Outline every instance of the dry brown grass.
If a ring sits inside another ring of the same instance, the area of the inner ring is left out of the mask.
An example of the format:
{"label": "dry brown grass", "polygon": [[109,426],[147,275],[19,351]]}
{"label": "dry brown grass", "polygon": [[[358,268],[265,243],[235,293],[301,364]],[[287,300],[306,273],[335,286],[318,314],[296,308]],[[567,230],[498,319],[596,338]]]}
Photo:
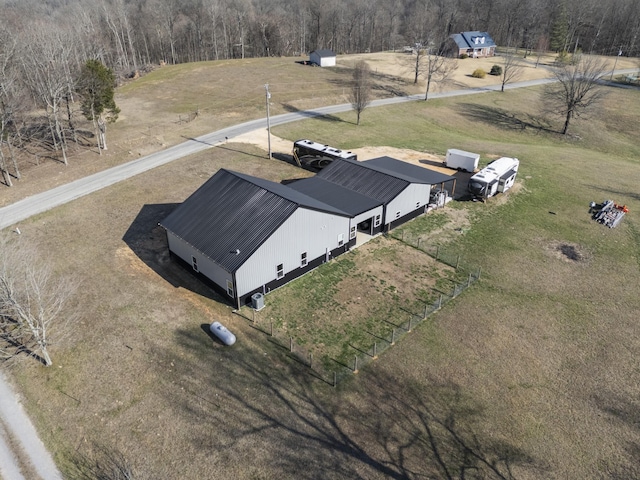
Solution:
{"label": "dry brown grass", "polygon": [[[637,163],[610,153],[606,169],[599,168],[603,153],[537,137],[524,146],[505,132],[505,145],[524,154],[522,188],[485,205],[467,205],[458,224],[474,226],[470,232],[444,232],[467,248],[483,266],[484,280],[439,312],[434,320],[404,337],[403,343],[336,389],[308,375],[305,370],[187,272],[168,260],[158,222],[222,166],[277,181],[309,174],[266,156],[261,149],[230,143],[142,175],[22,223],[23,238],[39,243],[61,272],[74,275],[82,285],[78,304],[81,314],[72,344],[53,347],[55,367],[47,370],[28,362],[12,371],[26,405],[46,443],[66,471],[75,453],[86,454],[103,443],[122,451],[147,478],[203,478],[438,478],[457,477],[536,479],[559,478],[637,478],[639,378],[636,356],[640,348],[637,332],[640,230],[633,212],[617,229],[609,230],[591,221],[586,214],[589,200],[611,194],[639,212]],[[230,350],[213,341],[202,327],[218,319],[238,334],[239,342]],[[443,106],[429,111],[436,118],[465,123]],[[615,97],[619,111],[625,105],[626,122],[635,120],[629,97]],[[482,151],[500,151],[489,126]],[[594,136],[608,124],[596,119],[591,127]],[[369,266],[389,274],[390,264],[373,265]],[[580,261],[569,260],[563,252],[578,252]],[[629,151],[623,139],[619,151]]]}

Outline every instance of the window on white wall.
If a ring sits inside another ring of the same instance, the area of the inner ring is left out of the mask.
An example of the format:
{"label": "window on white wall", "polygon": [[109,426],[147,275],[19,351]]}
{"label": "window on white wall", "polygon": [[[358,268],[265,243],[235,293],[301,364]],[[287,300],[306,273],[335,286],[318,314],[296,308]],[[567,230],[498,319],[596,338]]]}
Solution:
{"label": "window on white wall", "polygon": [[420,208],[420,202],[417,202],[416,205],[416,209]]}
{"label": "window on white wall", "polygon": [[283,264],[279,264],[278,266],[277,264],[277,279],[281,279],[284,275],[284,273]]}
{"label": "window on white wall", "polygon": [[378,227],[381,223],[381,215],[376,215],[375,218],[374,223],[374,227]]}
{"label": "window on white wall", "polygon": [[234,295],[233,281],[227,280],[227,292],[229,296],[233,297]]}
{"label": "window on white wall", "polygon": [[301,267],[302,267],[306,266],[308,262],[307,259],[307,252],[303,252],[301,255]]}
{"label": "window on white wall", "polygon": [[354,239],[356,236],[356,226],[352,226],[350,229],[350,239]]}
{"label": "window on white wall", "polygon": [[343,234],[339,234],[338,237],[338,246],[342,246],[344,242],[344,238]]}
{"label": "window on white wall", "polygon": [[197,261],[196,257],[192,256],[192,266],[194,270],[194,271],[199,272]]}
{"label": "window on white wall", "polygon": [[401,217],[401,211],[397,211],[396,214],[395,218],[398,219]]}

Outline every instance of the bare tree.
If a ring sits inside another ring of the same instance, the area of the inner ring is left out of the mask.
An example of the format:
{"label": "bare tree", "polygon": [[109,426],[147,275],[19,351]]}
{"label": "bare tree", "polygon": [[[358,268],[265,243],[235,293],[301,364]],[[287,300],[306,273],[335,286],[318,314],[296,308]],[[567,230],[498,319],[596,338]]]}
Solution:
{"label": "bare tree", "polygon": [[36,250],[23,243],[20,237],[12,239],[3,236],[0,240],[0,354],[5,358],[14,358],[24,353],[36,357],[46,366],[52,365],[49,347],[62,336],[68,316],[62,317],[63,309],[75,290],[70,281],[55,277],[50,266],[39,257]]}
{"label": "bare tree", "polygon": [[428,96],[432,83],[444,83],[457,68],[457,61],[453,59],[433,53],[432,49],[428,49],[428,51],[424,58],[425,58],[425,73],[427,82],[425,92],[425,101],[428,100]]}
{"label": "bare tree", "polygon": [[361,114],[371,101],[372,97],[371,71],[369,66],[364,60],[360,60],[356,64],[353,72],[353,76],[349,100],[353,108],[356,112],[357,118],[357,125],[359,125]]}
{"label": "bare tree", "polygon": [[516,81],[521,76],[524,66],[519,56],[511,52],[506,52],[503,56],[501,80],[501,91],[504,92],[505,86],[507,84]]}
{"label": "bare tree", "polygon": [[607,70],[605,62],[594,57],[588,56],[581,56],[570,64],[556,66],[553,71],[556,82],[548,86],[543,93],[545,103],[550,107],[552,112],[563,116],[565,120],[561,133],[566,134],[572,119],[578,116],[601,100],[604,94],[600,87],[599,80]]}

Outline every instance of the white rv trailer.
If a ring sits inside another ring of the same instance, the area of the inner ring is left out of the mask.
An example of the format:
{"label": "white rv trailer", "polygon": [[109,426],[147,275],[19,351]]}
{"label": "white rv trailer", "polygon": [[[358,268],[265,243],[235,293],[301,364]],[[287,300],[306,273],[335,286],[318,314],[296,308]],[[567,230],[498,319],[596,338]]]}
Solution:
{"label": "white rv trailer", "polygon": [[475,198],[480,198],[484,199],[501,192],[505,192],[513,186],[519,166],[519,160],[516,158],[503,157],[494,161],[469,179],[468,190]]}
{"label": "white rv trailer", "polygon": [[357,160],[357,155],[349,151],[342,150],[306,139],[294,141],[293,152],[293,157],[300,167],[304,158],[306,166],[316,169],[321,169],[336,159],[350,159]]}

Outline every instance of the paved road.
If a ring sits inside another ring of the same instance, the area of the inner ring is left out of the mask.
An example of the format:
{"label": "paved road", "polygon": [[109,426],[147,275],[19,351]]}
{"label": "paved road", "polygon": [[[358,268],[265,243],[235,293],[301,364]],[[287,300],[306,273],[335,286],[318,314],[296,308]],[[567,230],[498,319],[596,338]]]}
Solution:
{"label": "paved road", "polygon": [[[58,470],[51,456],[39,438],[34,427],[2,373],[0,371],[0,478],[7,480],[21,480],[26,478],[30,480],[34,477],[29,475],[35,472],[44,480],[62,480],[62,476]],[[12,450],[7,443],[8,437],[13,440],[12,448],[20,448],[24,453],[24,457],[30,459],[30,472],[26,473],[21,471],[19,464]]]}

